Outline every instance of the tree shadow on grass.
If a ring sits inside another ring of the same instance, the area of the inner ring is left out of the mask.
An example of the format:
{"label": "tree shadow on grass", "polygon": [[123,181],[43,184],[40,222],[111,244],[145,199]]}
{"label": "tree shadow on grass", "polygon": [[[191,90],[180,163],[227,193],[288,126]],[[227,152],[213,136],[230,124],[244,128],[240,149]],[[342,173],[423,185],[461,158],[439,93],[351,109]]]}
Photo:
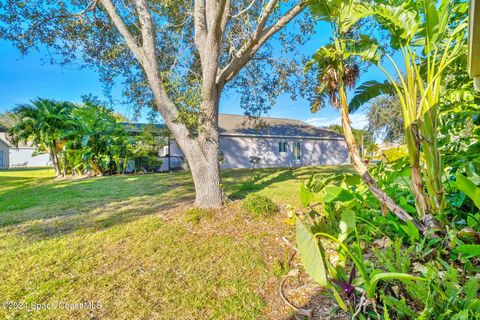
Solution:
{"label": "tree shadow on grass", "polygon": [[189,173],[179,173],[171,174],[161,174],[116,176],[77,180],[50,180],[42,184],[27,185],[0,193],[0,230],[17,233],[29,240],[33,241],[55,237],[83,230],[96,231],[132,221],[148,215],[157,213],[163,209],[171,208],[192,200],[194,195],[194,190]]}
{"label": "tree shadow on grass", "polygon": [[[51,238],[83,230],[100,230],[131,221],[192,201],[194,197],[194,186],[189,172],[168,173],[139,175],[124,175],[74,180],[54,180],[50,178],[34,178],[13,188],[0,191],[0,230],[17,233],[31,240]],[[232,199],[242,198],[250,192],[262,190],[273,184],[295,179],[305,180],[313,173],[325,172],[332,173],[332,168],[312,167],[290,169],[259,169],[257,179],[249,186],[251,170],[230,170],[222,172],[225,179],[225,186]]]}
{"label": "tree shadow on grass", "polygon": [[324,175],[326,176],[334,173],[338,173],[352,170],[351,166],[312,166],[308,167],[295,167],[283,169],[274,168],[270,169],[262,169],[255,172],[251,170],[231,170],[237,174],[235,177],[236,184],[231,189],[229,195],[229,199],[236,200],[243,199],[246,195],[252,192],[256,192],[264,189],[274,184],[284,182],[288,180],[307,180],[314,174]]}

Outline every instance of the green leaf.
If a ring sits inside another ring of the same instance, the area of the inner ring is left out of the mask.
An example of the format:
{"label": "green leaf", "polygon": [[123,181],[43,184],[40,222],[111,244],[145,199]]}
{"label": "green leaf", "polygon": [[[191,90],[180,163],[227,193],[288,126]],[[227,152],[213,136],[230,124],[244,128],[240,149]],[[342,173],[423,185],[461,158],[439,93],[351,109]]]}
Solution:
{"label": "green leaf", "polygon": [[412,206],[409,204],[408,204],[407,200],[403,197],[402,196],[399,200],[399,202],[400,206],[406,210],[407,212],[412,214],[416,213],[416,209]]}
{"label": "green leaf", "polygon": [[370,281],[370,284],[367,289],[367,297],[372,298],[375,296],[376,288],[377,283],[380,281],[390,280],[409,281],[424,281],[427,279],[423,278],[414,276],[409,274],[401,273],[378,273],[373,276]]}
{"label": "green leaf", "polygon": [[401,225],[401,227],[403,230],[408,236],[411,243],[413,243],[419,240],[420,239],[420,235],[418,230],[415,226],[411,221],[409,221],[405,224],[407,225]]}
{"label": "green leaf", "polygon": [[471,277],[464,286],[465,299],[466,307],[476,299],[479,287],[478,286],[478,279],[474,277]]}
{"label": "green leaf", "polygon": [[465,309],[463,310],[462,310],[450,317],[448,318],[451,320],[468,320],[469,318],[469,311]]}
{"label": "green leaf", "polygon": [[325,187],[324,203],[329,203],[335,201],[340,201],[345,202],[354,199],[354,197],[350,192],[339,186],[334,186],[333,185]]}
{"label": "green leaf", "polygon": [[469,197],[472,199],[476,206],[480,209],[480,188],[478,187],[471,181],[466,177],[461,174],[457,174],[456,177],[456,181],[458,189],[463,192]]}
{"label": "green leaf", "polygon": [[429,41],[433,43],[438,36],[439,24],[439,18],[437,10],[435,5],[437,1],[435,0],[423,0],[424,7],[425,27],[426,35]]}
{"label": "green leaf", "polygon": [[319,285],[323,287],[327,287],[328,283],[326,270],[322,254],[318,245],[317,240],[314,235],[300,220],[301,219],[296,219],[296,239],[297,247],[300,253],[301,261],[306,271]]}
{"label": "green leaf", "polygon": [[337,199],[338,195],[339,197],[343,190],[343,188],[338,186],[331,185],[326,187],[325,188],[324,202],[326,203],[329,203]]}
{"label": "green leaf", "polygon": [[349,104],[349,111],[354,112],[360,108],[364,104],[376,97],[382,95],[387,94],[391,95],[395,94],[394,88],[390,82],[386,80],[382,83],[375,80],[365,82],[357,87],[355,91],[355,96],[351,100]]}
{"label": "green leaf", "polygon": [[339,226],[340,230],[340,233],[338,237],[338,240],[342,242],[347,238],[349,233],[356,228],[356,223],[355,212],[349,209],[344,209],[342,213],[341,214],[341,218]]}
{"label": "green leaf", "polygon": [[384,301],[384,319],[387,320],[391,320],[388,310],[387,306]]}
{"label": "green leaf", "polygon": [[309,189],[303,184],[300,187],[300,197],[301,203],[305,206],[309,206],[310,204],[313,200],[314,196],[313,192]]}
{"label": "green leaf", "polygon": [[480,257],[480,245],[474,244],[466,244],[458,246],[454,249],[453,250],[454,253],[461,254],[463,258],[467,258],[466,259],[474,257]]}
{"label": "green leaf", "polygon": [[348,312],[348,308],[340,295],[336,289],[332,286],[329,288],[332,290],[334,297],[337,302],[337,303],[344,312]]}
{"label": "green leaf", "polygon": [[354,186],[360,184],[362,180],[361,181],[361,177],[357,174],[353,174],[345,173],[342,181],[346,183],[346,184],[350,186]]}
{"label": "green leaf", "polygon": [[381,27],[389,31],[392,35],[392,46],[397,47],[401,44],[406,44],[414,37],[419,27],[420,17],[417,11],[409,7],[409,2],[405,2],[401,5],[388,5],[380,4],[373,6],[371,6],[372,14],[379,23]]}
{"label": "green leaf", "polygon": [[309,8],[310,11],[315,18],[322,21],[331,21],[331,9],[328,4],[328,1],[310,1]]}

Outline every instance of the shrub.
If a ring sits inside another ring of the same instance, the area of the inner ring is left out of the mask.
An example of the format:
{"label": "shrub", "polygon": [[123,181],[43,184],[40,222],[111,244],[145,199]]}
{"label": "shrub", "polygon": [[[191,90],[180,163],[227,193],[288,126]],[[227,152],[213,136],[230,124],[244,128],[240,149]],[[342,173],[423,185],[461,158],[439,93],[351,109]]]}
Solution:
{"label": "shrub", "polygon": [[382,151],[382,158],[383,158],[388,162],[394,162],[400,159],[401,158],[408,156],[408,154],[407,149],[405,145],[402,145],[402,146],[390,148]]}
{"label": "shrub", "polygon": [[243,208],[251,215],[255,217],[266,217],[271,216],[278,212],[279,210],[278,206],[268,197],[252,193],[247,195],[243,201]]}
{"label": "shrub", "polygon": [[202,218],[207,218],[211,217],[211,213],[207,210],[206,209],[194,208],[190,208],[192,209],[188,209],[185,213],[186,217],[186,221],[191,223],[195,225],[199,224]]}

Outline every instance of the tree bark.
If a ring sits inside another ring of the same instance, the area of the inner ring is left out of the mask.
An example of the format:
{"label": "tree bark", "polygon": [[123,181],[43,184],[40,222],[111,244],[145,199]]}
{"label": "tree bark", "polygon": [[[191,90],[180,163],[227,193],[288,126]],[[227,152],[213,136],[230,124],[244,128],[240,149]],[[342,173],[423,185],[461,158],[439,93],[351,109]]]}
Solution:
{"label": "tree bark", "polygon": [[377,186],[373,178],[372,178],[359,154],[358,148],[357,148],[354,136],[351,129],[351,122],[349,117],[349,113],[346,95],[344,88],[340,86],[339,90],[340,100],[340,109],[342,126],[344,135],[352,162],[356,170],[375,198],[379,201],[383,208],[387,208],[395,215],[403,221],[406,222],[410,221],[418,228],[420,232],[424,233],[425,231],[424,227],[413,219],[404,209],[399,206],[382,190]]}
{"label": "tree bark", "polygon": [[52,163],[52,164],[54,168],[56,177],[58,177],[61,175],[61,171],[59,167],[58,160],[55,150],[53,145],[51,145],[49,149],[50,156]]}
{"label": "tree bark", "polygon": [[220,206],[224,203],[225,199],[224,193],[220,186],[221,186],[221,181],[220,170],[218,161],[218,157],[214,150],[216,145],[212,145],[210,151],[205,156],[201,155],[198,157],[197,155],[193,155],[193,161],[189,161],[196,192],[195,199],[195,206],[202,208],[216,208]]}

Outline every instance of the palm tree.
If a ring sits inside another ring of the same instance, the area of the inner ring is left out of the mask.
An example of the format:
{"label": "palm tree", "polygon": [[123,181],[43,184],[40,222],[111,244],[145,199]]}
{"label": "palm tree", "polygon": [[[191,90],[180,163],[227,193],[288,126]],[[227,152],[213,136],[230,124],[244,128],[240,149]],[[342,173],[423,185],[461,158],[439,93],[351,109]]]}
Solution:
{"label": "palm tree", "polygon": [[312,112],[316,112],[329,101],[331,105],[340,110],[342,126],[351,159],[355,168],[371,191],[381,204],[383,209],[387,208],[404,221],[412,221],[422,232],[424,227],[415,222],[412,217],[392,200],[385,192],[378,187],[368,171],[360,156],[352,131],[348,108],[347,89],[355,88],[360,72],[359,62],[363,61],[378,62],[377,46],[371,38],[358,32],[359,21],[370,14],[369,2],[357,0],[318,0],[310,3],[309,7],[314,17],[320,20],[330,22],[333,34],[332,42],[320,48],[314,55],[312,60],[307,64],[307,68],[316,67],[319,85],[315,91],[317,98],[312,105]]}
{"label": "palm tree", "polygon": [[[391,34],[391,46],[402,54],[401,63],[397,63],[390,55],[384,53],[396,72],[393,76],[382,65],[378,64],[389,80],[382,83],[371,81],[357,87],[356,95],[350,103],[350,111],[355,110],[375,96],[387,93],[397,95],[403,112],[406,140],[409,156],[412,178],[412,190],[415,196],[417,212],[424,222],[432,221],[430,213],[437,214],[444,207],[444,190],[442,180],[443,168],[437,141],[438,113],[438,105],[444,72],[449,65],[459,57],[466,46],[465,31],[467,24],[463,17],[466,15],[466,4],[459,4],[451,0],[422,0],[418,1],[393,1],[389,4],[379,3],[371,8],[371,14],[380,25]],[[425,193],[424,180],[426,187]]]}
{"label": "palm tree", "polygon": [[57,177],[62,174],[58,156],[59,145],[62,139],[62,133],[65,129],[68,118],[73,107],[72,103],[39,98],[28,104],[20,104],[13,110],[18,122],[9,130],[9,136],[14,144],[18,144],[19,141],[30,142],[40,150],[48,151]]}

